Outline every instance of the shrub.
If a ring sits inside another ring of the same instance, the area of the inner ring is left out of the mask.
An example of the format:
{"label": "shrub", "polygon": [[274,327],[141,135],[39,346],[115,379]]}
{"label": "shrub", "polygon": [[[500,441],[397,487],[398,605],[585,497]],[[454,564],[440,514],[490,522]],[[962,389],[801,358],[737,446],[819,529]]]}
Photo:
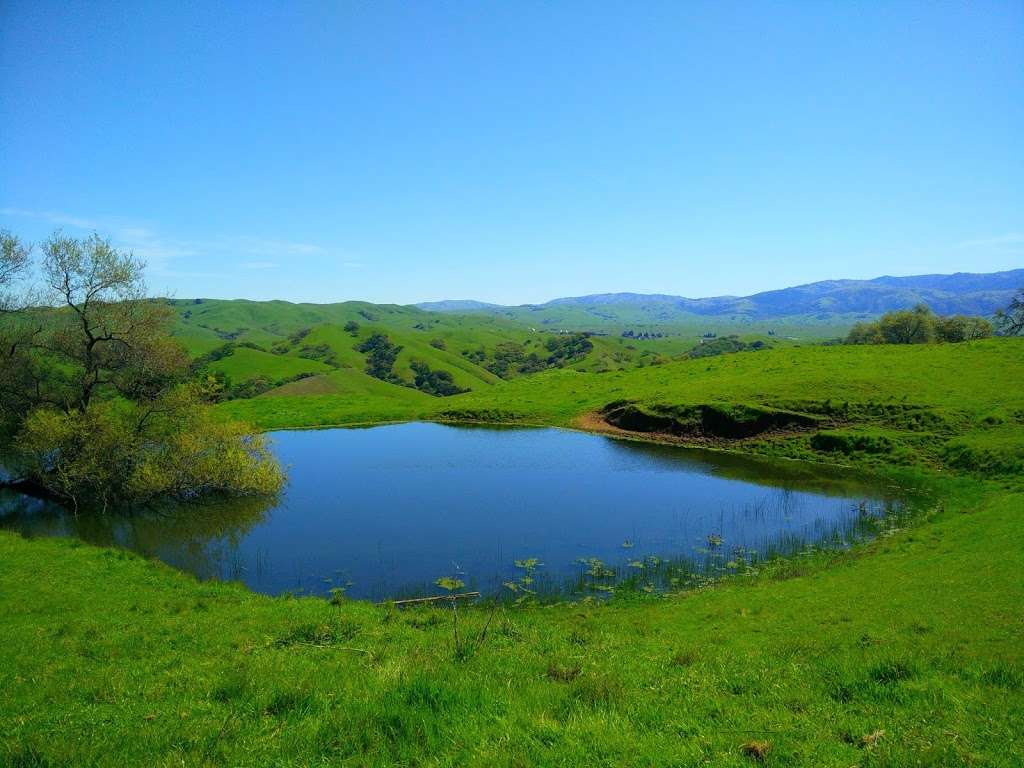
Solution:
{"label": "shrub", "polygon": [[469,391],[456,385],[451,373],[444,370],[432,370],[427,363],[413,360],[410,365],[415,375],[414,382],[415,388],[435,396],[449,396]]}
{"label": "shrub", "polygon": [[368,374],[376,378],[394,383],[401,383],[393,371],[393,366],[402,347],[392,343],[388,336],[380,333],[374,333],[362,343],[356,346],[356,350],[366,355],[366,362],[365,369]]}
{"label": "shrub", "polygon": [[16,440],[16,448],[28,476],[41,488],[71,503],[75,510],[88,506],[104,507],[123,502],[143,500],[163,495],[187,499],[210,493],[269,494],[280,490],[284,477],[264,438],[238,423],[214,419],[186,390],[165,399],[158,409],[144,411],[126,404],[96,402],[84,411],[65,412],[55,409],[37,409],[28,415]]}
{"label": "shrub", "polygon": [[984,318],[959,315],[944,317],[936,316],[926,305],[920,304],[909,310],[903,310],[887,313],[875,322],[854,324],[846,339],[846,344],[914,344],[940,342],[954,343],[990,337],[993,333],[993,325]]}

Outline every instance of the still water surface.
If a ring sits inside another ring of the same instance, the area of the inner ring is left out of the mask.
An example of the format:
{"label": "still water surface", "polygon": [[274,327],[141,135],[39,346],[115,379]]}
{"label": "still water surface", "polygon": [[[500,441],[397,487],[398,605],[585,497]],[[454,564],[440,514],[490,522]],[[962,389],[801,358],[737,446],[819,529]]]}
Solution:
{"label": "still water surface", "polygon": [[259,592],[323,594],[340,585],[353,597],[380,599],[416,594],[436,594],[435,578],[455,574],[470,586],[491,592],[518,573],[513,561],[534,557],[544,564],[537,572],[540,583],[561,588],[593,567],[579,562],[596,558],[626,574],[639,561],[692,559],[698,571],[775,550],[793,550],[815,542],[843,545],[871,530],[870,521],[901,505],[896,491],[857,476],[821,472],[796,463],[768,463],[719,454],[623,441],[555,429],[493,429],[415,423],[367,428],[273,433],[274,450],[289,470],[290,484],[277,500],[246,500],[73,518],[56,505],[13,494],[0,495],[0,526],[30,535],[77,536],[89,542],[129,548],[205,578],[238,579]]}

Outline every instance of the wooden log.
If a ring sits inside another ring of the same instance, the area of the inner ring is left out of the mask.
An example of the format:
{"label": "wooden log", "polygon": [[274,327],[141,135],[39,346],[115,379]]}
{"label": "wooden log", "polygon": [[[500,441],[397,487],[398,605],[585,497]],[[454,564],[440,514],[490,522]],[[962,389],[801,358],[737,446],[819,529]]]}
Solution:
{"label": "wooden log", "polygon": [[468,599],[480,597],[480,591],[472,592],[458,593],[450,595],[444,595],[429,597],[410,599],[385,601],[383,604],[399,607],[418,604],[432,603],[440,601],[452,601],[460,599]]}

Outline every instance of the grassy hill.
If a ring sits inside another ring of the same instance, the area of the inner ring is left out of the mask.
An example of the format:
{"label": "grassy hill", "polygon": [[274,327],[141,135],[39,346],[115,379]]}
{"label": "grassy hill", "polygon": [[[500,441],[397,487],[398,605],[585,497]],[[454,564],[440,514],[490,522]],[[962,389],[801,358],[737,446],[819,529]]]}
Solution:
{"label": "grassy hill", "polygon": [[210,370],[223,372],[236,381],[242,381],[260,377],[265,377],[276,380],[307,373],[315,374],[330,371],[331,367],[319,361],[271,354],[267,352],[240,346],[230,355],[210,363]]}
{"label": "grassy hill", "polygon": [[[171,302],[177,313],[174,332],[194,357],[218,357],[205,365],[208,372],[226,374],[233,386],[256,380],[285,383],[284,395],[300,393],[343,394],[354,386],[381,392],[380,387],[367,382],[355,384],[360,375],[368,378],[366,354],[357,348],[373,334],[384,334],[399,350],[388,387],[414,386],[413,362],[426,364],[431,370],[447,372],[458,389],[483,389],[502,380],[491,369],[508,378],[519,375],[514,366],[498,369],[494,364],[500,349],[511,345],[544,361],[551,354],[546,345],[560,334],[552,329],[534,329],[498,318],[431,313],[415,308],[352,302],[330,305],[309,305],[274,302],[198,300]],[[603,371],[654,364],[683,355],[701,341],[695,333],[657,332],[657,338],[632,338],[632,328],[628,339],[616,334],[592,336],[593,349],[585,358],[560,361],[556,364],[588,371]],[[288,380],[308,374],[320,374],[316,381],[300,385]],[[393,401],[406,400],[402,394],[392,393],[384,398]],[[346,377],[325,376],[331,371],[348,370]],[[787,343],[765,336],[768,343]]]}
{"label": "grassy hill", "polygon": [[[357,380],[366,378],[366,355],[355,348],[374,333],[381,333],[402,348],[393,370],[396,377],[411,385],[414,375],[410,365],[415,361],[425,362],[431,369],[448,371],[459,388],[468,389],[494,384],[499,378],[458,352],[523,336],[523,330],[503,328],[493,321],[466,321],[458,317],[439,319],[417,309],[352,302],[333,305],[307,305],[273,302],[201,300],[173,303],[178,315],[174,333],[194,356],[228,353],[207,365],[208,371],[226,373],[235,384],[258,378],[279,382],[303,374],[325,374],[344,370],[348,374],[317,379],[317,384],[289,383],[286,392],[307,391],[312,387],[319,393],[351,391],[351,386],[382,393],[381,386],[402,389],[398,384]],[[402,393],[390,393],[386,398],[403,400]],[[344,330],[349,323],[359,324],[354,332]]]}
{"label": "grassy hill", "polygon": [[[430,354],[422,345],[441,339],[447,350],[462,357],[482,349],[489,354],[502,342],[541,345],[552,335],[568,331],[597,333],[596,338],[616,344],[616,367],[631,367],[654,355],[677,357],[691,349],[706,332],[722,336],[735,333],[745,337],[810,342],[841,336],[862,316],[842,317],[825,322],[806,318],[776,322],[753,322],[744,317],[706,317],[690,314],[653,319],[643,307],[608,318],[581,308],[569,307],[503,309],[495,314],[472,312],[463,314],[431,312],[417,308],[356,302],[322,305],[246,301],[200,299],[171,301],[177,315],[174,333],[192,354],[197,356],[230,342],[250,342],[268,348],[310,328],[333,337],[325,340],[347,354],[349,345],[341,328],[349,321],[394,336],[396,341]],[[661,334],[659,339],[627,339],[617,342],[623,332]],[[608,359],[589,368],[594,369],[609,367]]]}
{"label": "grassy hill", "polygon": [[[0,765],[445,765],[1018,766],[1024,723],[1024,528],[1024,389],[1024,339],[996,339],[959,345],[782,348],[605,373],[555,369],[443,399],[389,384],[366,390],[342,368],[264,396],[219,406],[269,426],[429,417],[576,425],[636,438],[703,442],[730,449],[873,467],[898,482],[926,486],[933,502],[921,516],[854,550],[783,559],[699,590],[661,596],[638,594],[572,604],[459,610],[460,636],[487,635],[474,654],[455,654],[450,609],[402,610],[349,601],[267,598],[229,584],[205,583],[129,554],[62,541],[0,536],[0,603],[6,642],[0,644]],[[320,380],[335,380],[336,393],[310,394]],[[728,431],[761,426],[761,432],[739,438]]]}
{"label": "grassy hill", "polygon": [[[454,397],[396,401],[368,393],[358,399],[334,393],[232,402],[219,408],[264,428],[293,427],[414,418],[455,419],[574,426],[654,439],[679,439],[789,457],[870,465],[920,465],[936,468],[985,469],[1024,467],[1024,390],[1011,384],[1024,379],[1024,339],[994,339],[957,345],[785,347],[598,373],[569,369],[552,370],[502,382]],[[735,440],[729,430],[689,429],[686,425],[717,416],[736,420],[769,419],[764,431]],[[628,401],[640,429],[624,429],[608,421],[601,412],[619,401]],[[735,419],[730,411],[744,411]]]}

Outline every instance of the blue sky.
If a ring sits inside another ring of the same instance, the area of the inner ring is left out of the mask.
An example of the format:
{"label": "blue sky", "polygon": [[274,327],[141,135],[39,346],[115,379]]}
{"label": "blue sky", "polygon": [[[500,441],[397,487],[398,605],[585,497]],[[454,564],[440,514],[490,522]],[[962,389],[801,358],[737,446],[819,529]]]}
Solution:
{"label": "blue sky", "polygon": [[517,303],[606,291],[666,292],[692,296],[747,293],[827,278],[1006,269],[1024,266],[1024,4],[1017,2],[444,2],[238,3],[62,2],[3,0],[0,14],[0,225],[38,242],[57,225],[74,234],[94,229],[148,260],[151,289],[179,296],[270,298],[323,302],[353,299],[402,303],[451,297]]}

